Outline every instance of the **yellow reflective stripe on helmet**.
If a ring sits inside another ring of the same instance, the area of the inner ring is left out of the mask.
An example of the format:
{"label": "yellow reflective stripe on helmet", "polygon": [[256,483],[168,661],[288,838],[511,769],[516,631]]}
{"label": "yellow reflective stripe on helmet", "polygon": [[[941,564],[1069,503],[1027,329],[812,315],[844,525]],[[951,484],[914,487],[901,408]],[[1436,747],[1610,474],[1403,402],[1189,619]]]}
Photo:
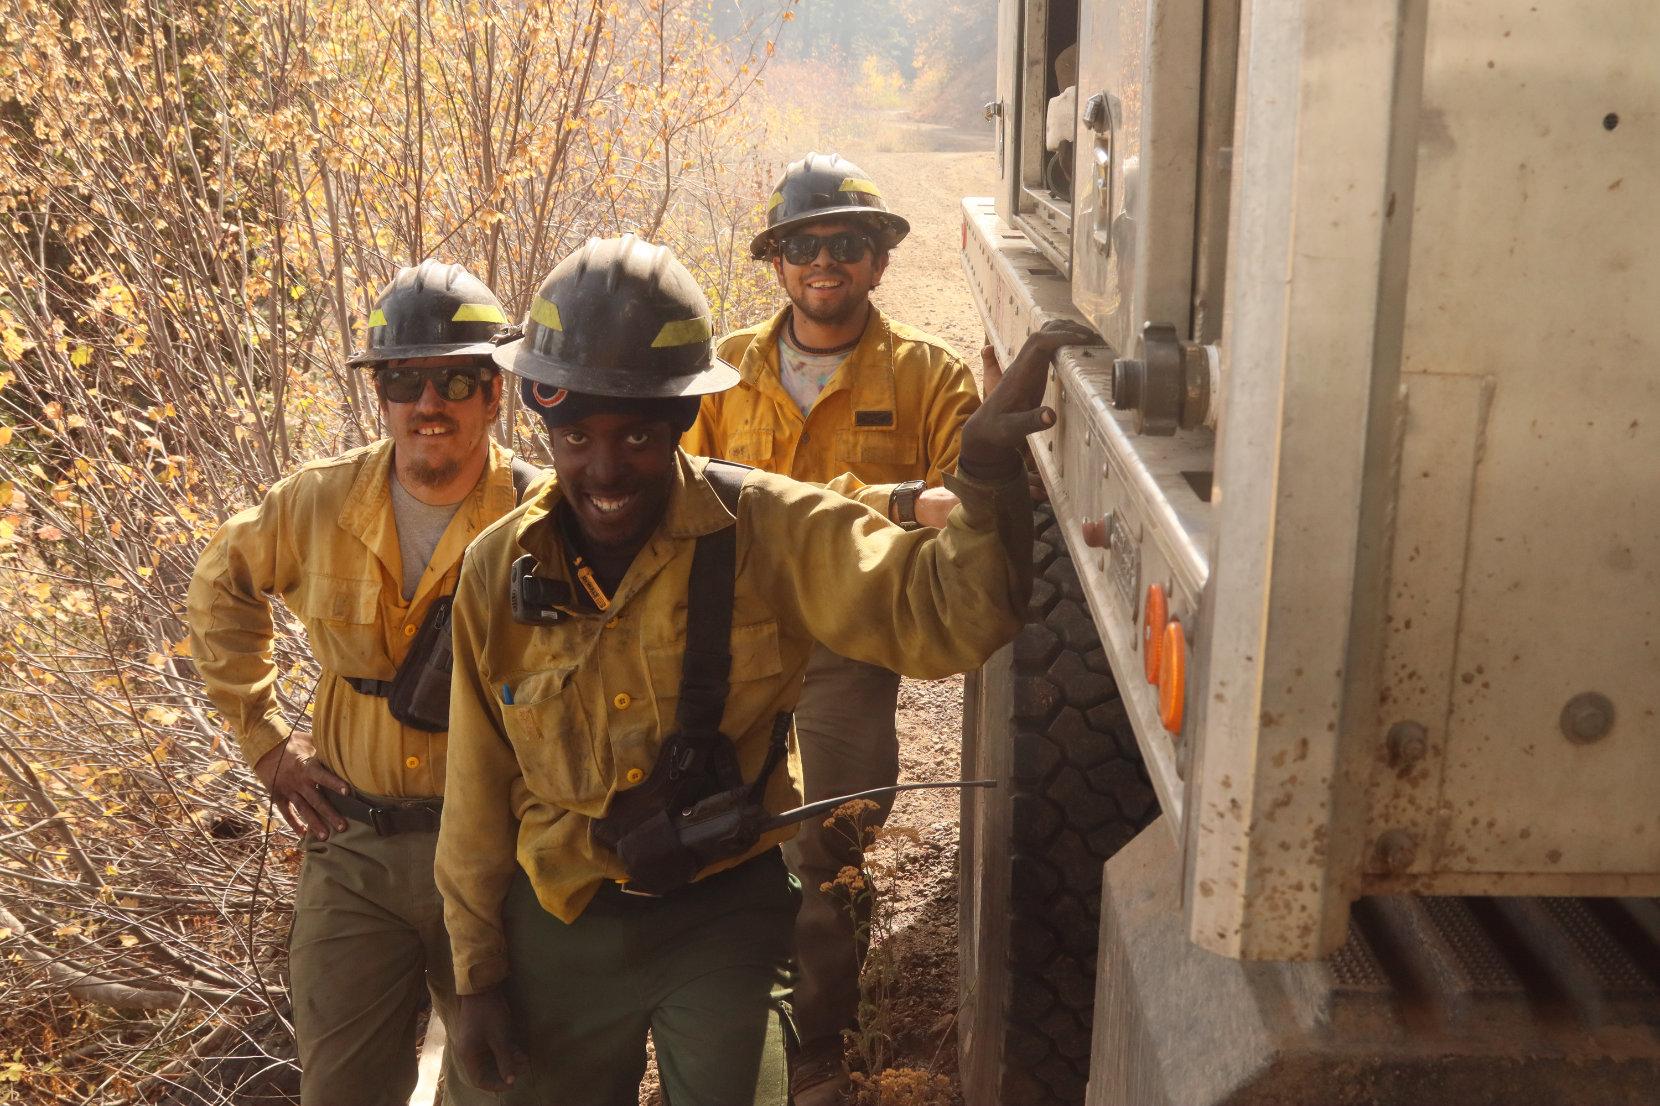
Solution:
{"label": "yellow reflective stripe on helmet", "polygon": [[881,194],[873,182],[867,179],[850,177],[843,180],[838,188],[839,192],[857,192],[879,197]]}
{"label": "yellow reflective stripe on helmet", "polygon": [[712,335],[709,317],[702,316],[691,319],[670,321],[664,324],[652,344],[652,348],[665,348],[681,346],[709,340]]}
{"label": "yellow reflective stripe on helmet", "polygon": [[775,208],[784,202],[784,195],[780,192],[774,192],[771,196],[766,210],[770,213]]}
{"label": "yellow reflective stripe on helmet", "polygon": [[500,307],[492,304],[470,303],[462,303],[450,321],[455,322],[477,322],[506,324],[507,320],[504,313]]}
{"label": "yellow reflective stripe on helmet", "polygon": [[533,300],[530,312],[531,320],[548,329],[562,331],[562,325],[557,305],[539,296]]}
{"label": "yellow reflective stripe on helmet", "polygon": [[377,307],[370,314],[367,325],[372,328],[375,327],[382,327],[387,325],[387,321],[383,310]]}

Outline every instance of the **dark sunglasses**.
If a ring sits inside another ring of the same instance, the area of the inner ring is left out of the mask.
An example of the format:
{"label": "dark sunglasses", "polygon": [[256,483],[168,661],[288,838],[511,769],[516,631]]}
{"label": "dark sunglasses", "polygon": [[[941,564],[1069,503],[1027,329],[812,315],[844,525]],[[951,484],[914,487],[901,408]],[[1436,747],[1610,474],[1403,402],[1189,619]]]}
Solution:
{"label": "dark sunglasses", "polygon": [[782,238],[779,242],[779,250],[784,259],[793,265],[808,265],[818,257],[821,249],[828,248],[832,260],[841,263],[855,263],[863,260],[875,246],[868,234],[852,231],[843,231],[831,235],[821,236],[803,233]]}
{"label": "dark sunglasses", "polygon": [[477,392],[483,380],[494,371],[475,366],[445,366],[430,368],[386,368],[376,372],[375,381],[381,396],[389,402],[408,403],[419,400],[428,382],[432,383],[439,398],[448,401],[466,400]]}

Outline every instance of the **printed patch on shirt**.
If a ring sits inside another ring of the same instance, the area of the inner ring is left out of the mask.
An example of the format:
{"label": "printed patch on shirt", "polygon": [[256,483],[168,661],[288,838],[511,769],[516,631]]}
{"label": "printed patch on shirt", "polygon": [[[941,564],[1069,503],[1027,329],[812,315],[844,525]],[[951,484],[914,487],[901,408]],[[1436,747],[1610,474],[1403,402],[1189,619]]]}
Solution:
{"label": "printed patch on shirt", "polygon": [[537,404],[544,409],[550,409],[558,406],[565,401],[569,393],[567,389],[555,387],[538,382],[532,385],[532,394]]}
{"label": "printed patch on shirt", "polygon": [[890,410],[860,410],[855,412],[855,425],[862,427],[890,427],[894,425],[894,413]]}

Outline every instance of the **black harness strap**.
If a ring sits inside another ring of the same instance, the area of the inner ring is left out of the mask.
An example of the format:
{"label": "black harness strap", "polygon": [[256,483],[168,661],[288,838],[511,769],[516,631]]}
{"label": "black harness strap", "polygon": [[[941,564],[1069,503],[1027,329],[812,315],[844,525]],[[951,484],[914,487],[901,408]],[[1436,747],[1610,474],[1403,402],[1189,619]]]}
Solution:
{"label": "black harness strap", "polygon": [[516,502],[522,502],[525,493],[531,483],[543,474],[545,470],[516,455],[510,463]]}
{"label": "black harness strap", "polygon": [[[687,629],[675,730],[685,741],[687,749],[669,769],[670,780],[699,784],[711,773],[719,789],[738,787],[742,783],[730,741],[719,731],[730,687],[731,658],[730,645],[735,586],[736,552],[736,522],[697,539],[688,582]],[[729,512],[735,514],[742,485],[750,470],[746,466],[710,460],[704,476]]]}
{"label": "black harness strap", "polygon": [[[589,824],[594,842],[617,853],[630,877],[630,893],[662,894],[690,882],[698,870],[724,857],[737,856],[753,846],[765,813],[760,801],[775,769],[786,757],[791,715],[782,713],[775,718],[768,754],[755,780],[744,783],[733,743],[720,729],[730,687],[737,528],[735,522],[698,538],[688,579],[686,640],[675,731],[664,740],[656,767],[641,786],[617,794],[606,816]],[[704,476],[728,511],[735,516],[741,487],[750,469],[728,462],[710,461]]]}
{"label": "black harness strap", "polygon": [[346,682],[361,694],[382,697],[388,697],[391,693],[394,681],[388,680],[379,680],[357,677],[345,677]]}

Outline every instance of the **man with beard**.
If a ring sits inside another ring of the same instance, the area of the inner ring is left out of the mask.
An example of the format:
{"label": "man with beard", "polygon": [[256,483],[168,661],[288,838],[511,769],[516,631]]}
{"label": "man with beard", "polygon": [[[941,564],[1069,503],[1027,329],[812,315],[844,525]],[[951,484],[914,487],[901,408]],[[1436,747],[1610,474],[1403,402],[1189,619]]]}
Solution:
{"label": "man with beard", "polygon": [[[511,330],[495,294],[460,266],[429,261],[401,270],[380,296],[370,317],[366,347],[347,363],[370,368],[388,438],[306,466],[274,485],[261,502],[226,521],[200,558],[188,595],[194,657],[210,697],[234,729],[244,755],[291,826],[304,837],[304,857],[290,940],[290,979],[304,1106],[390,1106],[406,1102],[417,1080],[416,1029],[427,993],[447,1020],[455,1002],[450,952],[432,869],[446,770],[448,681],[427,666],[439,650],[447,659],[448,613],[463,551],[476,534],[513,508],[528,471],[487,434],[499,408],[501,378],[490,355]],[[271,596],[278,596],[300,620],[321,670],[311,719],[287,717],[276,693]],[[451,1072],[448,1101],[468,1101],[471,1093]]]}
{"label": "man with beard", "polygon": [[[943,527],[956,498],[939,484],[957,462],[961,428],[981,401],[968,367],[945,342],[885,316],[869,299],[887,271],[890,251],[909,233],[908,221],[888,210],[876,186],[859,167],[835,155],[810,154],[788,167],[768,205],[767,226],[750,244],[753,258],[769,260],[789,302],[768,321],[726,337],[717,352],[741,373],[737,388],[707,397],[686,446],[689,451],[736,461],[840,490],[904,527]],[[848,1087],[842,1032],[853,1026],[858,1005],[861,925],[840,894],[821,891],[845,867],[861,864],[860,827],[813,819],[785,849],[786,858],[806,890],[796,932],[800,976],[794,1008],[802,1042],[792,1075],[798,1106],[836,1103]],[[807,797],[814,800],[893,784],[898,775],[897,674],[820,646],[813,652],[796,715]],[[889,798],[862,822],[879,825],[892,805]]]}
{"label": "man with beard", "polygon": [[778,475],[690,455],[677,446],[704,396],[736,385],[738,373],[712,356],[707,299],[670,251],[630,237],[593,241],[554,269],[534,299],[524,339],[496,355],[520,377],[525,406],[545,423],[556,476],[519,510],[483,533],[469,552],[455,601],[451,779],[437,858],[460,995],[453,1049],[477,1086],[506,1091],[503,1103],[635,1106],[650,1031],[666,1100],[678,1106],[783,1105],[790,1094],[784,1069],[796,887],[777,849],[796,819],[777,817],[800,801],[789,716],[817,641],[861,661],[935,678],[976,666],[1017,632],[1031,587],[1031,511],[1019,448],[1027,434],[1054,422],[1037,404],[1056,348],[1095,339],[1067,323],[1029,339],[995,396],[966,423],[951,483],[962,500],[944,531],[905,531],[839,494]]}

